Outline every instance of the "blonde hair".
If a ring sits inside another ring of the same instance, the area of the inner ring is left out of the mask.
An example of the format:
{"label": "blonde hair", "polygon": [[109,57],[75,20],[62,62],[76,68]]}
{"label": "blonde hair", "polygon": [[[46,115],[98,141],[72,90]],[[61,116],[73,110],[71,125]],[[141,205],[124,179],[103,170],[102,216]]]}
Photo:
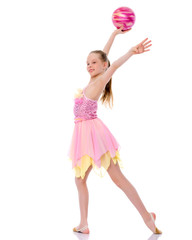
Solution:
{"label": "blonde hair", "polygon": [[[106,85],[103,93],[100,100],[101,100],[102,104],[104,104],[106,107],[107,103],[111,109],[113,106],[113,101],[112,84],[112,78],[111,78]],[[106,53],[100,50],[96,50],[89,53],[92,53],[99,54],[100,58],[103,62],[108,62],[108,67],[110,67],[110,61],[109,61],[107,56]]]}

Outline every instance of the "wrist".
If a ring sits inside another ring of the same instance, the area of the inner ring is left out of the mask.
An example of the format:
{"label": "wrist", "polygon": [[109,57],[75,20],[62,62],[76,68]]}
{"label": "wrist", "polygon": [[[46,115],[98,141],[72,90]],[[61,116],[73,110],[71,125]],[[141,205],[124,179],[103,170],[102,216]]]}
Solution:
{"label": "wrist", "polygon": [[112,36],[114,36],[114,38],[117,34],[118,35],[117,29],[113,31]]}
{"label": "wrist", "polygon": [[135,51],[134,47],[129,50],[130,54],[130,56],[131,56],[135,55]]}
{"label": "wrist", "polygon": [[132,48],[128,51],[128,54],[131,56],[135,55],[134,54],[134,52]]}

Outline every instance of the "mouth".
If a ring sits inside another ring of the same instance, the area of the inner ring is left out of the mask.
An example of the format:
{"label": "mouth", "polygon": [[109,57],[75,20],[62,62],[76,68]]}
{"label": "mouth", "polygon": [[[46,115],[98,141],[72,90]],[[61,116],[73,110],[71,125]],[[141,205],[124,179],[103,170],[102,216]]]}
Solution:
{"label": "mouth", "polygon": [[93,69],[89,69],[89,73],[93,72],[95,70]]}

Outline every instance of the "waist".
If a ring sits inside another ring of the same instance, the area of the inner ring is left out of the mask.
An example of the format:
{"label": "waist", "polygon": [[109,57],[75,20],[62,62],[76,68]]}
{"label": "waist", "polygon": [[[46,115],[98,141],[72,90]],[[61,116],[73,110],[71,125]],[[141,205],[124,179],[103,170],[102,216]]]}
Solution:
{"label": "waist", "polygon": [[84,119],[86,118],[75,118],[74,121],[75,123],[89,120],[96,119],[98,117],[93,117],[95,118]]}

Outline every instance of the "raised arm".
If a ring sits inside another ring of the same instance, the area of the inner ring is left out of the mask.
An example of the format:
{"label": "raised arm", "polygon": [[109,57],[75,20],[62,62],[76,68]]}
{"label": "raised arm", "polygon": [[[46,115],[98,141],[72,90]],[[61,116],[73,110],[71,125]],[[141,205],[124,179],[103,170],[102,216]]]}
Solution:
{"label": "raised arm", "polygon": [[117,34],[118,35],[119,34],[123,34],[131,30],[132,29],[130,29],[126,31],[122,31],[123,27],[123,26],[120,28],[115,30],[111,35],[103,50],[108,56],[108,54],[109,52],[114,40]]}
{"label": "raised arm", "polygon": [[134,55],[143,53],[148,51],[151,49],[147,49],[153,44],[148,44],[152,41],[146,41],[149,39],[147,38],[142,41],[142,42],[137,45],[133,47],[124,55],[112,63],[111,65],[103,75],[102,74],[101,81],[103,81],[105,85],[106,84],[107,84],[110,79],[116,70],[126,62],[130,57]]}

